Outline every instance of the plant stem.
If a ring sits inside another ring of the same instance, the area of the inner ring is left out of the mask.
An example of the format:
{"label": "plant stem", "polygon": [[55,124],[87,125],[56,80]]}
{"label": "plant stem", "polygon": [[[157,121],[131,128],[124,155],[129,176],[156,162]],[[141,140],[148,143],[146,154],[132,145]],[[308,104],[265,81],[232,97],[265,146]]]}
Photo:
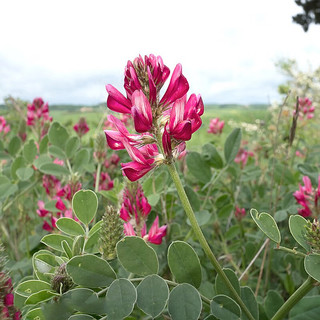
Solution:
{"label": "plant stem", "polygon": [[285,247],[280,246],[273,249],[275,250],[279,250],[287,252],[298,256],[304,257],[307,255],[303,253],[294,249],[290,249]]}
{"label": "plant stem", "polygon": [[99,162],[97,166],[96,176],[95,183],[95,193],[98,193],[99,189],[100,176],[101,172],[101,163]]}
{"label": "plant stem", "polygon": [[282,320],[295,304],[304,297],[313,287],[313,285],[316,281],[312,278],[309,276],[305,282],[297,289],[281,307],[272,318],[271,320]]}
{"label": "plant stem", "polygon": [[249,320],[255,320],[235,289],[226,275],[223,270],[215,256],[211,250],[199,226],[194,213],[184,189],[174,163],[170,163],[168,166],[169,171],[173,181],[174,181],[177,191],[184,209],[193,229],[194,233],[203,249],[213,266],[216,271],[221,277],[225,284],[231,292],[234,298],[248,318]]}

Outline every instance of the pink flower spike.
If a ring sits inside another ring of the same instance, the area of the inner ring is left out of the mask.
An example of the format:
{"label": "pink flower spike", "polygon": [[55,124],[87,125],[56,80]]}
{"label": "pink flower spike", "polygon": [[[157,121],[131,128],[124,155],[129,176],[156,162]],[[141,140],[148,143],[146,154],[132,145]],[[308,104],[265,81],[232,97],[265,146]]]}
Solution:
{"label": "pink flower spike", "polygon": [[169,85],[165,93],[160,102],[160,104],[168,105],[169,104],[179,99],[185,95],[189,89],[189,85],[187,80],[182,74],[182,68],[181,64],[178,64],[175,68],[171,77]]}
{"label": "pink flower spike", "polygon": [[157,216],[152,225],[149,231],[147,238],[148,242],[150,242],[156,244],[161,244],[162,240],[162,238],[166,236],[167,226],[165,225],[159,228],[159,217]]}
{"label": "pink flower spike", "polygon": [[107,105],[110,110],[115,111],[121,113],[130,113],[131,111],[131,101],[126,98],[115,88],[112,85],[108,84],[110,85],[106,85],[106,89],[109,95],[108,96],[107,101]]}
{"label": "pink flower spike", "polygon": [[141,133],[149,131],[152,127],[153,123],[152,122],[152,112],[150,104],[147,98],[142,91],[143,90],[136,90],[132,95],[132,107],[131,111],[133,116],[134,121],[134,125],[137,132]]}
{"label": "pink flower spike", "polygon": [[308,193],[312,193],[313,191],[313,190],[310,178],[308,176],[304,176],[303,178],[304,186],[304,191]]}
{"label": "pink flower spike", "polygon": [[126,222],[128,223],[124,223],[124,234],[127,236],[136,236],[136,234],[133,227],[130,223],[131,222]]}
{"label": "pink flower spike", "polygon": [[57,202],[55,206],[58,210],[62,211],[66,210],[66,207],[64,203],[61,198],[58,198]]}
{"label": "pink flower spike", "polygon": [[4,305],[8,307],[13,306],[14,299],[14,295],[12,293],[8,293],[4,298]]}

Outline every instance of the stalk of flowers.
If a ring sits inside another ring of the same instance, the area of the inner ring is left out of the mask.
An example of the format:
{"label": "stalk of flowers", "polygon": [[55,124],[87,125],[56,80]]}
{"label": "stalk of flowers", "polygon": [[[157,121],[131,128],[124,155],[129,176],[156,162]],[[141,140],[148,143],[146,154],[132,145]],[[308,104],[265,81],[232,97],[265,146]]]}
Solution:
{"label": "stalk of flowers", "polygon": [[175,67],[167,89],[160,99],[160,91],[170,74],[169,68],[163,64],[162,58],[151,54],[143,59],[141,55],[132,62],[128,61],[125,71],[124,87],[126,92],[126,97],[110,84],[106,86],[108,93],[107,105],[110,110],[123,114],[128,114],[132,116],[136,133],[132,135],[120,120],[112,115],[108,115],[108,121],[113,124],[116,130],[105,130],[107,142],[110,148],[114,150],[126,149],[132,161],[128,163],[122,163],[123,174],[131,181],[135,181],[139,179],[152,169],[164,163],[170,163],[185,150],[185,141],[190,140],[192,135],[202,125],[201,116],[204,111],[204,106],[200,95],[193,94],[187,99],[187,93],[190,87],[187,80],[182,73],[182,68],[180,64]]}
{"label": "stalk of flowers", "polygon": [[243,169],[247,163],[249,157],[253,157],[254,155],[255,154],[251,151],[246,150],[246,149],[241,147],[238,152],[236,156],[234,161],[241,164],[241,168]]}
{"label": "stalk of flowers", "polygon": [[[71,218],[77,220],[77,218],[73,215],[71,207],[72,205],[71,203],[73,195],[82,187],[78,176],[73,177],[70,182],[63,186],[62,185],[60,180],[54,176],[44,175],[43,178],[43,186],[49,199],[51,200],[55,200],[56,202],[55,206],[58,211],[56,212],[52,212],[45,209],[45,205],[44,201],[40,200],[38,202],[38,206],[37,213],[41,218],[45,218],[43,225],[43,229],[49,231],[53,231],[56,227],[56,221],[61,217],[66,217]],[[60,162],[55,160],[55,164]]]}
{"label": "stalk of flowers", "polygon": [[306,98],[299,98],[298,100],[299,104],[298,107],[299,117],[301,118],[310,119],[314,117],[314,114],[315,108],[312,104],[312,102],[309,98],[305,97]]}
{"label": "stalk of flowers", "polygon": [[79,120],[79,122],[74,125],[73,128],[79,137],[80,138],[84,135],[90,130],[85,118],[83,117],[82,116]]}
{"label": "stalk of flowers", "polygon": [[0,134],[1,132],[3,137],[7,135],[8,132],[10,132],[10,125],[8,124],[3,116],[0,116]]}
{"label": "stalk of flowers", "polygon": [[310,178],[308,176],[304,176],[303,181],[304,185],[299,184],[299,190],[295,191],[293,194],[298,204],[299,204],[304,208],[302,208],[298,210],[298,214],[302,215],[304,217],[311,217],[315,218],[319,216],[320,210],[319,202],[320,194],[320,175],[318,178],[318,184],[317,188],[313,188]]}
{"label": "stalk of flowers", "polygon": [[[114,181],[112,180],[107,172],[101,172],[100,174],[100,178],[98,191],[105,190],[111,190],[114,186]],[[97,173],[94,173],[94,187],[95,189],[95,185],[96,177]]]}
{"label": "stalk of flowers", "polygon": [[47,133],[49,128],[49,124],[52,120],[52,117],[49,116],[49,110],[48,103],[44,103],[43,99],[41,98],[35,98],[32,104],[28,104],[27,107],[27,126],[29,126],[33,127],[37,134],[38,134],[39,140]]}
{"label": "stalk of flowers", "polygon": [[147,199],[144,195],[141,184],[137,183],[129,184],[124,188],[123,195],[123,199],[120,210],[120,218],[125,221],[124,226],[124,231],[125,235],[130,236],[139,236],[143,238],[147,241],[151,243],[157,244],[161,244],[162,238],[166,236],[167,226],[165,225],[159,227],[159,217],[157,216],[149,230],[147,234],[147,226],[146,222],[151,211],[151,207]]}
{"label": "stalk of flowers", "polygon": [[0,320],[21,320],[21,315],[20,311],[15,308],[14,304],[14,300],[12,280],[8,274],[4,269],[6,263],[6,259],[3,255],[4,250],[0,242]]}
{"label": "stalk of flowers", "polygon": [[245,217],[246,213],[245,208],[241,208],[237,206],[235,206],[235,211],[234,213],[237,220],[241,220]]}
{"label": "stalk of flowers", "polygon": [[220,120],[219,118],[214,118],[210,120],[209,129],[207,131],[208,133],[217,134],[221,134],[224,127],[225,122]]}

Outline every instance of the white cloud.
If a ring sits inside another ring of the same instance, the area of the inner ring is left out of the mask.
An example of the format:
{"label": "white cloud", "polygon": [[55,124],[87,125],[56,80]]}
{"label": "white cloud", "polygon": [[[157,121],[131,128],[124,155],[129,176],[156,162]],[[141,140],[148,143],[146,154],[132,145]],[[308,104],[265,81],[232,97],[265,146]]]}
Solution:
{"label": "white cloud", "polygon": [[2,33],[0,53],[0,98],[10,94],[29,100],[36,96],[42,96],[51,103],[96,103],[106,99],[105,84],[111,83],[119,87],[126,62],[140,54],[159,53],[172,71],[176,63],[181,62],[192,91],[203,95],[204,101],[225,103],[236,102],[266,102],[266,96],[276,96],[276,87],[283,79],[274,67],[274,62],[282,57],[296,58],[301,65],[305,67],[309,61],[314,67],[320,65],[319,54],[320,44],[318,40],[320,27],[312,25],[308,33],[304,33],[301,27],[291,22],[291,16],[301,11],[292,0],[282,0],[258,1],[254,0],[236,1],[200,0],[196,2],[187,0],[164,0],[160,2],[141,0],[134,1],[130,0],[114,1],[100,0],[90,1],[74,1],[13,0],[0,2],[0,29],[6,31]]}

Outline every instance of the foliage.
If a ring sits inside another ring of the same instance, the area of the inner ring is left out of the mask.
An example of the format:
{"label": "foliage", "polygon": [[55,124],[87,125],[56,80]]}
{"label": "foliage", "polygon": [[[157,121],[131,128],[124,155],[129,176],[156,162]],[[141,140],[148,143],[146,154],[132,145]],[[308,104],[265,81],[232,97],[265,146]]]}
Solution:
{"label": "foliage", "polygon": [[305,32],[307,32],[309,28],[310,24],[314,23],[315,24],[319,24],[320,22],[320,2],[317,0],[295,0],[296,4],[301,7],[302,7],[303,11],[303,13],[298,14],[292,17],[293,21],[298,24],[300,24],[303,28]]}

